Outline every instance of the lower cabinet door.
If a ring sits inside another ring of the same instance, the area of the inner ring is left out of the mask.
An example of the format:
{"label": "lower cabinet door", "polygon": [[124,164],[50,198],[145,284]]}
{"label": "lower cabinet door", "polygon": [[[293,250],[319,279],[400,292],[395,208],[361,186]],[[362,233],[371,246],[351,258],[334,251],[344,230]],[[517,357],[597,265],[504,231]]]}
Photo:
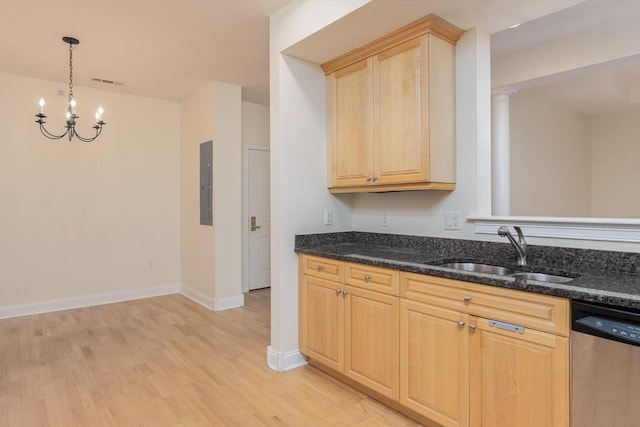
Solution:
{"label": "lower cabinet door", "polygon": [[458,312],[408,300],[402,300],[400,314],[400,366],[401,380],[400,403],[445,427],[467,427],[469,420],[469,396],[468,375],[469,357],[468,330],[469,316]]}
{"label": "lower cabinet door", "polygon": [[383,395],[398,401],[399,393],[399,297],[387,295],[358,288],[345,286],[345,374],[354,380]]}
{"label": "lower cabinet door", "polygon": [[304,275],[300,289],[299,336],[301,350],[305,355],[314,359],[337,371],[342,371],[344,358],[343,344],[344,338],[344,301],[341,292],[336,292],[342,288],[340,284],[322,279]]}
{"label": "lower cabinet door", "polygon": [[509,324],[498,324],[482,318],[472,318],[471,322],[475,325],[475,330],[470,333],[470,392],[471,396],[470,417],[472,427],[569,427],[569,349],[568,338],[528,329],[512,331]]}

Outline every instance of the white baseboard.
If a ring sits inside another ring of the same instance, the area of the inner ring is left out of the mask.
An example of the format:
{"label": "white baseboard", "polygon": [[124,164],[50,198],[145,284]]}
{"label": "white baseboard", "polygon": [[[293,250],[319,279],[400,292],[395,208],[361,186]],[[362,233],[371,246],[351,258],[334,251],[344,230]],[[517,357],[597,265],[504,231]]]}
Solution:
{"label": "white baseboard", "polygon": [[272,370],[280,372],[288,371],[305,365],[308,363],[303,355],[298,350],[287,352],[281,352],[274,350],[271,346],[267,346],[267,364]]}
{"label": "white baseboard", "polygon": [[213,302],[213,311],[220,311],[225,310],[242,307],[244,306],[244,296],[245,295],[241,294],[233,297],[219,298],[215,298]]}
{"label": "white baseboard", "polygon": [[180,285],[167,285],[158,287],[137,289],[110,293],[91,295],[58,299],[29,304],[4,306],[0,306],[0,319],[58,311],[112,303],[120,302],[179,293],[180,289]]}
{"label": "white baseboard", "polygon": [[183,286],[182,285],[180,292],[185,296],[207,308],[214,311],[219,311],[242,307],[244,306],[244,297],[243,293],[238,296],[222,298],[212,298],[195,289]]}
{"label": "white baseboard", "polygon": [[180,289],[180,293],[188,298],[201,305],[211,310],[213,309],[214,303],[214,299],[206,295],[199,291],[192,288],[187,287],[183,285]]}

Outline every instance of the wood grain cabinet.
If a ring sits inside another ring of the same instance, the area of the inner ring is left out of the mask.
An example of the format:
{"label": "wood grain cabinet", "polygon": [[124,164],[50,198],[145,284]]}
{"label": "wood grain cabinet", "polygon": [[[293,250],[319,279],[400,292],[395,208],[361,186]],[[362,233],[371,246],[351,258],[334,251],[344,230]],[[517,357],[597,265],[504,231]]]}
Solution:
{"label": "wood grain cabinet", "polygon": [[453,190],[455,185],[455,44],[463,31],[436,16],[430,15],[395,32],[322,65],[327,77],[328,121],[328,175],[330,191],[337,193],[344,192],[436,189]]}
{"label": "wood grain cabinet", "polygon": [[[388,398],[398,400],[399,394],[399,321],[398,272],[374,267],[355,268],[358,264],[348,264],[349,280],[341,280],[345,265],[341,262],[302,255],[299,259],[300,285],[299,332],[300,350],[306,356]],[[383,285],[394,282],[396,289],[385,289],[383,293],[371,289],[370,284],[374,287]],[[317,277],[328,270],[335,271],[334,280]]]}
{"label": "wood grain cabinet", "polygon": [[300,350],[312,361],[343,375],[395,403],[395,407],[427,425],[435,424],[447,427],[569,427],[569,301],[563,298],[489,286],[304,255],[299,255],[300,292],[299,310]]}
{"label": "wood grain cabinet", "polygon": [[[524,427],[569,427],[569,307],[566,299],[401,272],[401,329],[401,386],[400,403],[447,427],[460,426],[485,427],[513,426]],[[479,317],[481,313],[491,317]],[[510,323],[515,318],[519,323]]]}

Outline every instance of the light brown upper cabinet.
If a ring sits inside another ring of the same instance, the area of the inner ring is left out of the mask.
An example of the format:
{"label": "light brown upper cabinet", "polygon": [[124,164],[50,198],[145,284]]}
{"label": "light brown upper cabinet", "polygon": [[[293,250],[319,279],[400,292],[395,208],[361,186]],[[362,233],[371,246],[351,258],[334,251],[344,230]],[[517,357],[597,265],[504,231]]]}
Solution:
{"label": "light brown upper cabinet", "polygon": [[434,15],[430,15],[384,37],[321,65],[327,76],[328,104],[328,175],[330,192],[337,193],[436,189],[455,190],[455,44],[464,31]]}

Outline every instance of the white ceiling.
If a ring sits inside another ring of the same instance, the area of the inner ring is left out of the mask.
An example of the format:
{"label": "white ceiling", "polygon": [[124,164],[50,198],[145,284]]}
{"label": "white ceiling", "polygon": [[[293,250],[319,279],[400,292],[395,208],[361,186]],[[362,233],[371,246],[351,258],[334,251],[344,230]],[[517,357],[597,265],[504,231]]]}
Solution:
{"label": "white ceiling", "polygon": [[[292,0],[0,0],[0,71],[66,83],[68,76],[68,48],[60,39],[67,34],[80,39],[80,45],[74,49],[74,82],[79,85],[169,100],[181,100],[208,81],[221,81],[242,85],[244,100],[264,104],[269,102],[268,58],[269,16]],[[491,41],[495,49],[501,49],[500,42],[506,45],[506,50],[537,42],[537,37],[556,32],[539,17],[585,2],[580,0],[374,0],[326,30],[322,30],[292,48],[288,53],[319,63],[367,42],[429,13],[434,13],[465,29],[479,27],[497,35]],[[514,43],[516,33],[499,38],[500,32],[511,25],[533,20],[545,30],[530,31]],[[577,19],[566,13],[553,27],[571,27],[566,23],[588,23],[594,20],[593,11],[571,8],[579,13]],[[606,4],[611,13],[611,3],[630,2],[640,4],[640,0],[590,0],[586,3]],[[93,82],[92,77],[121,82],[122,87]],[[596,15],[600,20],[607,8],[601,7],[604,11]]]}
{"label": "white ceiling", "polygon": [[[74,50],[74,82],[79,85],[132,94],[171,100],[183,99],[205,83],[213,80],[242,85],[244,100],[268,105],[268,80],[269,16],[291,0],[0,0],[0,71],[61,82],[68,81],[68,46],[60,40],[67,35],[78,38],[81,42]],[[122,87],[91,82],[92,77],[122,82]]]}

